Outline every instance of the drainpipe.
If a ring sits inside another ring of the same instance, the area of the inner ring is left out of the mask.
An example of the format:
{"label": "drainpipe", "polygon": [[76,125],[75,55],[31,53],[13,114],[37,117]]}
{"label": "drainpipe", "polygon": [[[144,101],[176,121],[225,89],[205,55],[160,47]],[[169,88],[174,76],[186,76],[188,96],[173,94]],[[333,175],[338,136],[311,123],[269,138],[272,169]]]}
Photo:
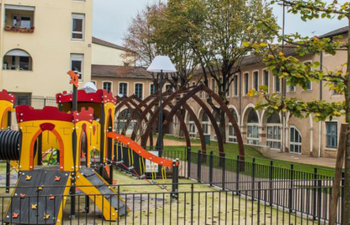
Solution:
{"label": "drainpipe", "polygon": [[[318,145],[319,143],[318,150],[318,157],[321,157],[322,143],[323,139],[322,132],[322,122],[320,121],[318,122],[319,128],[319,139],[318,137],[319,142]],[[319,93],[319,100],[323,100],[323,83],[321,79],[319,86],[320,84],[319,89],[320,89]],[[320,70],[323,70],[323,52],[321,52],[320,55]]]}
{"label": "drainpipe", "polygon": [[244,127],[243,126],[242,110],[242,78],[241,80],[242,76],[242,72],[240,68],[239,71],[239,76],[237,77],[239,80],[238,84],[239,84],[239,111],[240,121],[239,125],[240,123],[240,128]]}

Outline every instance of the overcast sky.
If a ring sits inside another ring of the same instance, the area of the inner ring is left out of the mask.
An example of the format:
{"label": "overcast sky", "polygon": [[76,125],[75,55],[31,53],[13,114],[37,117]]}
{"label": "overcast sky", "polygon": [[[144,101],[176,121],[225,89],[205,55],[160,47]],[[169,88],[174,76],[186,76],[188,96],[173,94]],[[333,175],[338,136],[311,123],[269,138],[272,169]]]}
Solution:
{"label": "overcast sky", "polygon": [[[93,34],[94,36],[117,44],[122,45],[122,39],[132,19],[137,13],[145,8],[147,4],[153,3],[160,0],[94,0],[94,21]],[[321,19],[309,22],[306,23],[300,20],[298,16],[290,15],[287,14],[286,19],[286,33],[297,32],[301,33],[303,35],[320,35],[347,25],[345,20],[339,21],[337,19],[329,20]],[[274,13],[278,20],[280,26],[282,22],[282,7],[278,6],[274,6]],[[346,0],[342,0],[338,2],[343,2]]]}

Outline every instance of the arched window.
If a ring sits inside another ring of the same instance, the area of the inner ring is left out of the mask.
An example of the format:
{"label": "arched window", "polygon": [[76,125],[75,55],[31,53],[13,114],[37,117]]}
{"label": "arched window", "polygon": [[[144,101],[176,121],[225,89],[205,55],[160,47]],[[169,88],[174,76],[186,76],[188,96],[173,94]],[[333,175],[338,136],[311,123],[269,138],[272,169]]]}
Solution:
{"label": "arched window", "polygon": [[259,137],[259,121],[257,113],[253,108],[249,113],[248,115],[247,124],[247,143],[250,144],[256,145],[260,144]]}
{"label": "arched window", "polygon": [[302,138],[300,133],[295,127],[291,127],[290,130],[290,152],[295,153],[301,153],[302,143]]}
{"label": "arched window", "polygon": [[9,70],[28,71],[32,71],[32,60],[31,56],[27,52],[20,49],[13,49],[6,53],[3,59],[3,69],[5,70]]}
{"label": "arched window", "polygon": [[209,123],[209,119],[206,113],[204,112],[202,116],[202,128],[205,135],[210,135]]}
{"label": "arched window", "polygon": [[[231,123],[229,123],[229,130],[228,141],[231,142],[237,142],[237,137],[235,132]],[[238,117],[236,111],[233,109],[230,110],[233,115],[234,118],[237,123],[238,123]]]}
{"label": "arched window", "polygon": [[281,146],[281,123],[279,114],[276,113],[270,114],[267,119],[267,140],[266,145],[273,149],[277,149],[280,150]]}
{"label": "arched window", "polygon": [[189,121],[189,133],[191,138],[194,138],[196,134],[196,129],[194,120],[192,116],[190,116]]}

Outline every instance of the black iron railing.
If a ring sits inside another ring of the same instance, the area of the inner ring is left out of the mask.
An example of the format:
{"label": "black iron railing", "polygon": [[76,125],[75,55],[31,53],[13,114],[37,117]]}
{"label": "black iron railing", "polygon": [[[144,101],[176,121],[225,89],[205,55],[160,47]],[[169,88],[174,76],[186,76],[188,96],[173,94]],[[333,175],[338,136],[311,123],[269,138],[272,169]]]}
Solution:
{"label": "black iron railing", "polygon": [[[283,187],[283,181],[274,181],[274,188],[269,188],[269,181],[256,181],[254,189],[244,188],[237,191],[210,188],[210,185],[219,186],[222,182],[209,184],[187,183],[180,183],[176,198],[169,192],[165,190],[153,191],[152,184],[146,184],[121,185],[113,186],[116,192],[115,196],[122,198],[128,210],[126,215],[121,216],[119,220],[106,220],[105,216],[112,215],[113,210],[106,211],[108,202],[103,202],[100,208],[96,203],[98,199],[104,197],[111,200],[113,196],[89,195],[89,201],[86,195],[78,191],[76,195],[76,212],[74,218],[70,216],[70,196],[56,195],[54,199],[49,196],[29,195],[24,197],[0,195],[0,219],[8,224],[29,224],[55,224],[61,220],[61,224],[169,224],[316,224],[327,224],[331,186],[303,186],[296,183],[292,186]],[[52,210],[52,201],[60,202],[63,209],[63,217],[58,216],[59,210]],[[341,210],[338,210],[337,219],[337,224],[341,224],[342,218]],[[235,182],[225,182],[226,186],[235,186]],[[243,182],[239,184],[246,188],[248,183]],[[322,182],[324,180],[312,180],[310,182]],[[17,202],[17,207],[13,206],[10,202]],[[338,208],[341,209],[341,197]],[[135,192],[135,188],[143,191]],[[65,206],[62,204],[67,199]],[[270,194],[274,196],[273,201]],[[35,210],[32,206],[36,205]]]}

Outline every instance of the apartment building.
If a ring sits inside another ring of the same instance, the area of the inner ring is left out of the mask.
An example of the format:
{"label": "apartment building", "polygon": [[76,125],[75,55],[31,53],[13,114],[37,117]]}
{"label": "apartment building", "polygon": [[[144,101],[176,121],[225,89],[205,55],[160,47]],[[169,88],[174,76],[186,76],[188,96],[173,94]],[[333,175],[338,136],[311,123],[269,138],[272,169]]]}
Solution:
{"label": "apartment building", "polygon": [[[267,85],[270,93],[274,92],[278,93],[282,93],[282,81],[274,76],[259,59],[254,56],[247,56],[244,60],[241,72],[236,74],[236,78],[227,94],[229,102],[228,106],[235,117],[240,127],[244,142],[250,145],[267,148],[272,151],[283,151],[295,154],[300,154],[309,155],[315,157],[335,157],[337,151],[339,136],[340,124],[344,121],[343,117],[335,118],[331,121],[321,122],[317,122],[313,120],[312,116],[306,119],[298,119],[287,113],[284,125],[283,122],[282,114],[275,114],[269,115],[264,111],[257,111],[254,109],[257,102],[263,101],[263,99],[258,97],[248,97],[247,94],[252,88],[258,89],[260,85]],[[123,66],[111,66],[92,65],[92,77],[98,88],[103,88],[114,93],[127,96],[134,94],[142,99],[155,92],[154,87],[150,74],[143,68]],[[319,100],[324,100],[330,102],[344,101],[344,97],[331,90],[322,83],[310,82],[307,89],[305,90],[298,86],[287,86],[286,91],[287,97],[294,97],[303,99],[304,101]],[[325,71],[330,70],[339,70],[346,61],[346,52],[340,51],[335,55],[324,54],[320,55],[307,55],[300,58],[304,63],[316,61],[321,62],[321,66]],[[199,105],[192,100],[189,100],[189,104],[195,112],[202,123],[203,129],[206,134],[211,136],[212,141],[216,139],[215,133],[208,117]],[[198,135],[193,119],[186,115],[185,118],[191,137],[198,137]],[[349,27],[345,27],[333,31],[321,36],[331,38],[342,34],[344,41]],[[229,122],[226,126],[226,136],[228,142],[237,142],[237,138],[232,127]],[[214,80],[210,79],[210,87],[215,91],[216,89]],[[198,96],[205,100],[207,95],[199,93]],[[125,114],[129,109],[125,108],[118,113]],[[287,50],[286,54],[294,54],[293,50]],[[174,117],[173,124],[175,127],[177,122]],[[166,132],[170,133],[176,129],[173,128]],[[171,87],[164,87],[164,90]]]}
{"label": "apartment building", "polygon": [[65,0],[61,1],[51,0],[28,0],[24,1],[16,0],[1,0],[0,23],[0,53],[3,59],[3,64],[0,68],[0,89],[6,89],[17,96],[17,101],[21,104],[27,104],[31,96],[55,96],[55,94],[64,90],[70,91],[69,78],[67,71],[71,69],[79,73],[79,78],[82,83],[89,81],[91,77],[92,31],[93,9],[93,0]]}

